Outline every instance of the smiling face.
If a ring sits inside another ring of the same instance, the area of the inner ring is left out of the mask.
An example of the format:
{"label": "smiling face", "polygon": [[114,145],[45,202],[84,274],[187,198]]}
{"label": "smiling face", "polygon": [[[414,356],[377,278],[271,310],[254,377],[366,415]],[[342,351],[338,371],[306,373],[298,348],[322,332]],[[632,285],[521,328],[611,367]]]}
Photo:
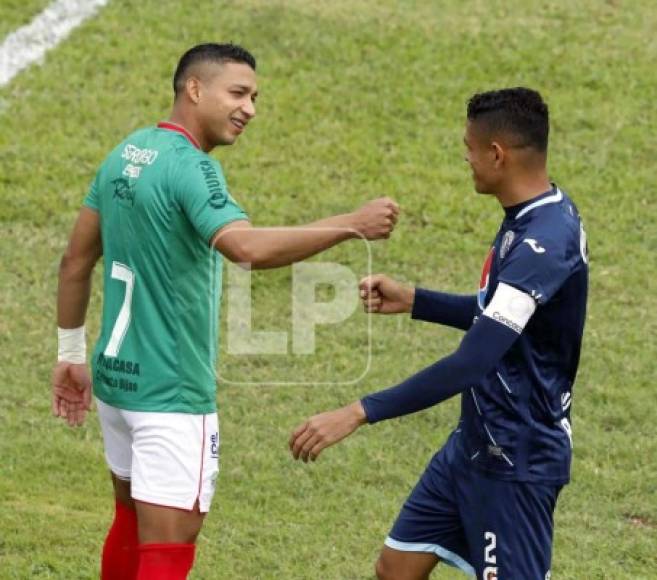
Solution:
{"label": "smiling face", "polygon": [[198,125],[203,135],[203,141],[211,146],[232,144],[243,131],[248,123],[256,115],[255,104],[257,96],[256,72],[246,64],[227,61],[223,63],[203,63],[196,74],[188,79],[186,88],[195,104],[195,114]]}

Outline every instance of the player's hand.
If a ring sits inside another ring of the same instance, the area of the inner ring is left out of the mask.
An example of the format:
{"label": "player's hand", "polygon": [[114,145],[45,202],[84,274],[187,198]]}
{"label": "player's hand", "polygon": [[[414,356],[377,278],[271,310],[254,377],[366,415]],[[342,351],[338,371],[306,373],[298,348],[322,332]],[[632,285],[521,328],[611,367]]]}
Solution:
{"label": "player's hand", "polygon": [[373,240],[389,238],[396,224],[399,214],[399,205],[387,196],[370,201],[352,214],[355,229],[368,240]]}
{"label": "player's hand", "polygon": [[381,274],[376,274],[364,277],[359,283],[360,297],[362,301],[365,312],[385,314],[407,313],[412,311],[415,294],[415,288],[404,285],[385,275]]}
{"label": "player's hand", "polygon": [[360,400],[343,408],[313,416],[294,430],[289,441],[289,447],[294,459],[301,459],[305,462],[316,460],[322,450],[340,441],[349,435],[367,421],[365,413]]}
{"label": "player's hand", "polygon": [[58,362],[54,368],[52,378],[52,412],[55,417],[60,417],[67,422],[69,426],[82,426],[87,414],[91,407],[91,380],[86,364],[74,364],[66,362]]}

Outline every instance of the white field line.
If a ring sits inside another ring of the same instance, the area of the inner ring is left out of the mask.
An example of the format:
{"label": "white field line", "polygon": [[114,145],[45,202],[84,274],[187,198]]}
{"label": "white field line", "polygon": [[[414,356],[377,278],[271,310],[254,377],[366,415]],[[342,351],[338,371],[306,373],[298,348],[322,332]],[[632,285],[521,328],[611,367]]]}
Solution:
{"label": "white field line", "polygon": [[0,45],[0,88],[10,82],[14,76],[34,62],[41,60],[47,51],[53,48],[68,36],[70,32],[91,16],[110,0],[56,0],[49,5],[28,24],[9,34]]}

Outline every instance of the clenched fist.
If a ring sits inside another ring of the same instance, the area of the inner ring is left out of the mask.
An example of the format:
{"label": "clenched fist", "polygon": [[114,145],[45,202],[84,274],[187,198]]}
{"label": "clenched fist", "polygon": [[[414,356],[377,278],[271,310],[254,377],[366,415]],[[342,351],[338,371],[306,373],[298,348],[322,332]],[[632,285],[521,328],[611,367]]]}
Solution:
{"label": "clenched fist", "polygon": [[383,274],[375,274],[364,278],[359,282],[360,295],[365,311],[375,313],[386,314],[407,313],[412,311],[415,294],[415,288],[404,285]]}
{"label": "clenched fist", "polygon": [[370,201],[357,210],[352,214],[353,220],[353,228],[368,240],[385,239],[389,237],[393,230],[397,221],[399,213],[399,205],[388,197],[384,197]]}

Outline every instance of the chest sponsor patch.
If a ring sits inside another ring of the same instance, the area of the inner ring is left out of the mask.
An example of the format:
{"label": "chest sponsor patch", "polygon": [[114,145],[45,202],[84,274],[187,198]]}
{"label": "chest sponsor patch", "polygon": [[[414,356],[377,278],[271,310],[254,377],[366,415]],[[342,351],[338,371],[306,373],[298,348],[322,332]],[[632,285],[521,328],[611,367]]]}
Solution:
{"label": "chest sponsor patch", "polygon": [[486,298],[490,281],[490,273],[495,252],[495,248],[491,247],[484,263],[480,280],[478,294],[478,305],[480,310],[484,310]]}

